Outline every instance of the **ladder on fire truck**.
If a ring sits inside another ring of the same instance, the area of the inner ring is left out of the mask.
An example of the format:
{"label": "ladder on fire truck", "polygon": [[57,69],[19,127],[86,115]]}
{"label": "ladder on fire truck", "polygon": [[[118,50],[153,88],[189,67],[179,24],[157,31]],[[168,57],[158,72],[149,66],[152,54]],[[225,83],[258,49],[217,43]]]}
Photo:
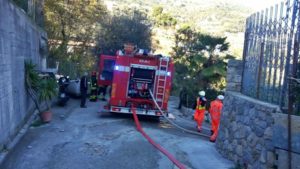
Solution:
{"label": "ladder on fire truck", "polygon": [[163,104],[165,97],[165,91],[167,80],[168,72],[169,58],[167,57],[161,57],[159,60],[158,74],[157,81],[156,89],[155,98],[160,108],[164,105]]}

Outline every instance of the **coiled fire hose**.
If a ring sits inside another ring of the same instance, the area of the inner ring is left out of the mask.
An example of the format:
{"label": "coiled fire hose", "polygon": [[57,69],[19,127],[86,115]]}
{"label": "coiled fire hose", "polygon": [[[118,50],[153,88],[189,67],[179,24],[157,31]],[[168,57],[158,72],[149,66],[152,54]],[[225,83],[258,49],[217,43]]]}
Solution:
{"label": "coiled fire hose", "polygon": [[167,156],[178,168],[182,169],[186,169],[186,167],[180,162],[171,154],[166,150],[158,144],[151,139],[144,131],[141,126],[141,124],[140,124],[136,113],[136,109],[132,106],[131,111],[132,109],[134,119],[137,129],[151,144],[161,152]]}
{"label": "coiled fire hose", "polygon": [[163,112],[159,106],[153,95],[154,94],[150,91],[152,90],[149,90],[151,96],[156,106],[164,118],[172,125],[180,130],[182,130],[184,132],[200,136],[207,138],[211,137],[207,135],[205,134],[201,133],[186,129],[178,125],[168,118]]}

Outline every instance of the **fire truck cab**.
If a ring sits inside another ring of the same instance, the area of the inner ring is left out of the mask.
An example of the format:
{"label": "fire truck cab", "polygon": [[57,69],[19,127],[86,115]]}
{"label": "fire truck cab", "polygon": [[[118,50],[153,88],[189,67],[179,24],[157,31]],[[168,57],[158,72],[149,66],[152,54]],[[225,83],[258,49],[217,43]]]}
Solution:
{"label": "fire truck cab", "polygon": [[[150,94],[151,91],[158,105],[164,113],[167,113],[167,106],[171,88],[172,78],[174,66],[171,58],[160,55],[152,55],[145,53],[142,49],[137,52],[129,53],[118,51],[116,56],[111,56],[110,59],[114,61],[113,68],[111,96],[110,99],[105,107],[111,112],[118,113],[127,113],[131,114],[131,107],[135,106],[137,115],[158,116],[162,115],[156,106]],[[105,56],[100,56],[100,63],[104,63],[109,57]],[[101,79],[99,79],[99,84],[102,84]],[[100,76],[104,72],[99,72]]]}

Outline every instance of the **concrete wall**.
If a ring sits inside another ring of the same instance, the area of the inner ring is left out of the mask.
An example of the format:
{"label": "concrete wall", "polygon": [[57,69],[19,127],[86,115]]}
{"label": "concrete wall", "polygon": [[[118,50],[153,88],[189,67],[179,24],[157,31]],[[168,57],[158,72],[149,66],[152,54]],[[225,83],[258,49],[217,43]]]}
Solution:
{"label": "concrete wall", "polygon": [[[224,102],[224,107],[222,113],[219,135],[216,142],[216,146],[219,152],[225,157],[249,169],[272,168],[284,169],[288,168],[288,155],[287,151],[288,145],[288,128],[287,114],[283,114],[278,106],[257,100],[244,95],[240,93],[241,89],[242,62],[231,60],[229,64],[227,79],[228,84]],[[300,169],[300,116],[292,116],[292,165],[292,169]]]}
{"label": "concrete wall", "polygon": [[16,133],[30,114],[30,107],[31,103],[30,100],[26,94],[24,80],[24,60],[28,60],[30,59],[37,64],[39,69],[42,69],[41,63],[45,60],[45,42],[47,37],[45,32],[36,26],[26,14],[8,0],[0,0],[0,134],[0,149],[13,138]]}

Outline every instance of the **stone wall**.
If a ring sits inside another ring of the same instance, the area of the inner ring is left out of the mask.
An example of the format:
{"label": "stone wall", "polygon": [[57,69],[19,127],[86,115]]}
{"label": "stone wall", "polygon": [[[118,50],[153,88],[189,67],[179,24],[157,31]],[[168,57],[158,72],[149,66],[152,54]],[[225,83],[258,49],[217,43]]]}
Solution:
{"label": "stone wall", "polygon": [[24,60],[31,60],[38,65],[38,69],[43,69],[41,64],[45,59],[45,42],[47,37],[45,32],[35,25],[29,17],[21,10],[8,0],[1,0],[0,3],[0,134],[0,151],[4,146],[4,145],[10,141],[24,123],[30,114],[31,101],[26,94],[24,80]]}
{"label": "stone wall", "polygon": [[270,127],[274,125],[274,119],[272,118],[272,114],[278,112],[278,107],[261,102],[238,93],[232,92],[227,92],[225,96],[224,107],[222,114],[219,135],[217,141],[217,146],[221,154],[238,163],[248,165],[249,168],[257,169],[258,168],[267,168],[267,154],[274,154],[273,150],[274,150],[272,142],[272,128]]}
{"label": "stone wall", "polygon": [[233,91],[240,92],[241,90],[242,75],[243,69],[243,62],[240,60],[229,60],[228,64],[227,73],[227,80],[226,78],[227,83],[226,87],[226,91]]}
{"label": "stone wall", "polygon": [[[287,152],[285,151],[287,148],[287,114],[282,114],[278,106],[259,101],[236,92],[227,91],[225,97],[221,120],[219,135],[216,144],[218,150],[223,156],[250,169],[269,168],[273,168],[277,166],[279,169],[287,167]],[[292,141],[293,161],[293,168],[300,168],[300,155],[299,157],[300,149],[300,117],[294,116],[292,118],[292,134],[293,138]]]}

